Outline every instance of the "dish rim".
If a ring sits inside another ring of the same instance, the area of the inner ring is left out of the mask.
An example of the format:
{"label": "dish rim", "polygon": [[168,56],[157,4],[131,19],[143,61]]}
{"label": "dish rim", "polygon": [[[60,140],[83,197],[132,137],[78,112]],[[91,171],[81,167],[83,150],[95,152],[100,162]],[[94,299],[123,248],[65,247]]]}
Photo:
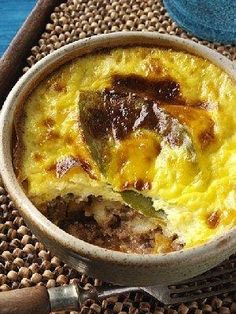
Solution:
{"label": "dish rim", "polygon": [[[55,51],[39,61],[22,76],[10,92],[3,106],[0,117],[0,171],[5,186],[18,208],[21,214],[26,221],[30,220],[30,225],[37,226],[47,237],[84,258],[96,260],[105,260],[114,263],[124,264],[147,265],[181,263],[181,261],[194,258],[196,263],[201,260],[203,256],[211,257],[222,253],[223,248],[231,248],[233,253],[236,248],[236,227],[211,240],[199,246],[168,253],[150,254],[125,253],[103,248],[76,238],[58,227],[43,215],[31,202],[21,187],[16,178],[12,163],[12,156],[10,148],[10,144],[13,126],[10,124],[13,120],[15,108],[18,107],[19,97],[22,97],[23,91],[28,89],[35,77],[39,80],[70,60],[64,62],[66,55],[71,60],[79,55],[80,50],[84,50],[83,55],[91,52],[106,44],[113,44],[113,48],[122,46],[121,44],[117,45],[119,41],[136,40],[153,41],[153,45],[158,47],[163,46],[171,47],[174,43],[173,49],[180,48],[180,50],[189,52],[207,59],[223,69],[232,79],[236,81],[236,68],[230,60],[209,48],[196,43],[189,40],[170,35],[165,35],[157,33],[141,32],[120,32],[108,34],[97,35],[66,45]],[[132,43],[133,46],[142,46],[142,44]]]}

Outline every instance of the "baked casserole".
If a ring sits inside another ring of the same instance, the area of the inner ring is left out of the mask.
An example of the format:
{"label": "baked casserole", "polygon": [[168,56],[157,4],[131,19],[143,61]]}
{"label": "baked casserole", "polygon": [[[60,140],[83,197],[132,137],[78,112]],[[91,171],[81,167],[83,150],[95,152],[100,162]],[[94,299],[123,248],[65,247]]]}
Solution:
{"label": "baked casserole", "polygon": [[207,60],[185,52],[168,49],[145,47],[130,47],[106,50],[83,56],[61,67],[38,85],[18,111],[15,120],[15,145],[13,155],[14,165],[18,180],[33,203],[52,221],[68,232],[83,240],[106,248],[125,252],[146,253],[168,252],[200,245],[234,227],[236,223],[236,86],[227,74]]}

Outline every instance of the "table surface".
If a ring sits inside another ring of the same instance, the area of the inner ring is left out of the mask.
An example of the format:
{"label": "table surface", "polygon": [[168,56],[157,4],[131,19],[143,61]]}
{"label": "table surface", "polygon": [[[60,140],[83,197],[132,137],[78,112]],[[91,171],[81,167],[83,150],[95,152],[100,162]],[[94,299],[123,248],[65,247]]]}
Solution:
{"label": "table surface", "polygon": [[0,0],[0,52],[0,56],[4,53],[12,39],[26,18],[32,9],[36,2],[36,0]]}

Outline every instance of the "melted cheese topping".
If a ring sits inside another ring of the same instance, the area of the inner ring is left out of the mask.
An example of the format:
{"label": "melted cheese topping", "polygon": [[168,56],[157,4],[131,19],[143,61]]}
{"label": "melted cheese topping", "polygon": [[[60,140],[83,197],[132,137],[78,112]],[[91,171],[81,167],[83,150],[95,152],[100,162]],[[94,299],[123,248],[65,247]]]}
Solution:
{"label": "melted cheese topping", "polygon": [[[45,80],[41,82],[24,104],[24,120],[21,131],[18,135],[22,150],[16,150],[15,160],[18,160],[18,179],[24,185],[31,200],[39,206],[57,197],[72,193],[83,198],[89,195],[102,195],[105,199],[122,201],[117,191],[132,188],[153,199],[155,210],[164,209],[167,215],[167,228],[165,232],[177,233],[188,247],[196,246],[236,226],[236,84],[220,69],[206,60],[183,52],[153,48],[135,47],[137,48],[115,49],[109,52],[84,56],[64,66]],[[97,92],[111,87],[113,75],[130,75],[131,74],[153,81],[172,80],[178,83],[181,97],[185,102],[185,106],[178,100],[156,102],[164,111],[184,127],[188,135],[180,145],[171,145],[156,132],[148,130],[138,130],[113,145],[106,178],[101,172],[84,140],[78,121],[79,105],[81,92]]]}

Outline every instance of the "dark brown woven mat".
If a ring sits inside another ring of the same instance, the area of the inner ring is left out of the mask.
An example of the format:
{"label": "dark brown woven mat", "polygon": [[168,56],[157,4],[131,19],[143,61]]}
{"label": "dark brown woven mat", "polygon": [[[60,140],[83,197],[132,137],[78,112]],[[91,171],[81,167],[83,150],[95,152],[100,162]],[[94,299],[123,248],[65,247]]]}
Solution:
{"label": "dark brown woven mat", "polygon": [[[31,66],[50,52],[76,40],[98,34],[120,31],[157,31],[161,33],[165,33],[191,39],[196,42],[198,42],[216,50],[232,60],[236,60],[236,45],[222,45],[218,43],[211,43],[200,40],[187,33],[178,27],[171,19],[163,6],[162,1],[158,0],[79,0],[69,0],[55,9],[51,16],[51,23],[47,24],[45,31],[42,35],[37,46],[33,47],[31,51],[32,55],[27,59],[29,66]],[[24,71],[28,70],[25,67]]]}
{"label": "dark brown woven mat", "polygon": [[[24,68],[24,71],[50,52],[70,42],[96,34],[127,30],[156,31],[191,39],[215,49],[232,60],[236,60],[236,46],[218,44],[201,41],[180,29],[168,16],[160,0],[121,0],[117,1],[111,0],[69,0],[55,9],[51,16],[51,23],[46,25],[45,31],[42,35],[37,46],[32,48],[31,55],[27,60],[28,66]],[[10,198],[3,187],[0,187],[0,291],[36,285],[44,285],[51,287],[76,282],[87,290],[91,285],[98,286],[102,284],[99,280],[89,278],[70,268],[56,257],[50,254],[25,225],[23,220],[19,215]],[[159,314],[166,313],[175,314],[179,313],[186,314],[214,314],[219,313],[223,314],[236,313],[236,292],[208,299],[198,300],[191,303],[172,306],[165,306],[147,295],[140,293],[136,293],[106,299],[100,305],[89,301],[82,308],[82,313],[118,313],[123,314],[152,313]]]}

